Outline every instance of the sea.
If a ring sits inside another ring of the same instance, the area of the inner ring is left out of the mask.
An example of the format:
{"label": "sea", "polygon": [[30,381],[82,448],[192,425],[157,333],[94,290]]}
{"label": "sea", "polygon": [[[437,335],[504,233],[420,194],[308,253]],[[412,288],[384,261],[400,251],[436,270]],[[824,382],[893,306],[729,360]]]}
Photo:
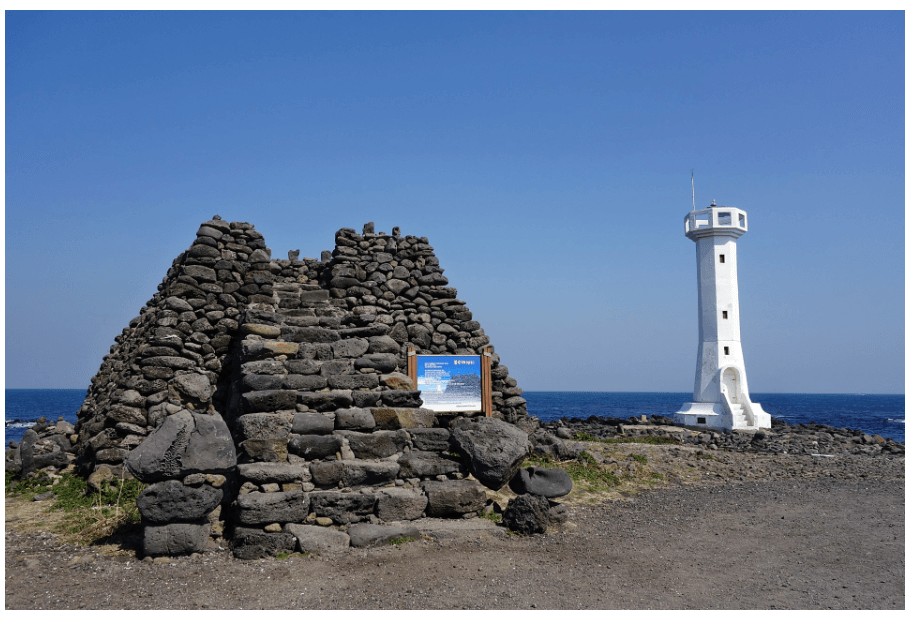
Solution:
{"label": "sea", "polygon": [[[905,395],[859,394],[752,394],[752,400],[760,404],[770,414],[791,424],[814,423],[860,430],[901,442],[905,442]],[[529,412],[545,422],[567,417],[587,418],[593,416],[625,418],[658,415],[672,416],[677,409],[691,398],[691,393],[619,392],[524,392]],[[27,428],[44,415],[50,424],[61,416],[75,425],[77,412],[87,394],[84,389],[31,390],[27,389],[5,389],[6,441],[19,440]]]}

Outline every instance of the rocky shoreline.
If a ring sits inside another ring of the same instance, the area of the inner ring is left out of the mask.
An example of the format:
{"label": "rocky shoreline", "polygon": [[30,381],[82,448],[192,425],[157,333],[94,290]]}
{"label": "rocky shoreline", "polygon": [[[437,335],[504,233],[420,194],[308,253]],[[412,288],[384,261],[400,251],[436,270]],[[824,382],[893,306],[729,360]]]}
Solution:
{"label": "rocky shoreline", "polygon": [[569,431],[565,438],[574,437],[573,433],[585,433],[597,439],[608,439],[624,437],[660,437],[707,449],[772,454],[868,455],[873,456],[904,455],[905,449],[904,443],[876,435],[868,435],[862,431],[813,423],[793,425],[778,419],[773,419],[772,428],[758,431],[735,431],[723,433],[675,426],[673,419],[665,416],[620,418],[591,416],[585,419],[565,417],[558,421],[542,424],[543,428],[556,432],[563,427]]}

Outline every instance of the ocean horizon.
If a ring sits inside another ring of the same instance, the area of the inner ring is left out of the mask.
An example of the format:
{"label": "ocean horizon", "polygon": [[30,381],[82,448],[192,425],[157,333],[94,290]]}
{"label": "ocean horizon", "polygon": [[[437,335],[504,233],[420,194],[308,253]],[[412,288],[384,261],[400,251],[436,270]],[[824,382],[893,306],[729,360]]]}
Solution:
{"label": "ocean horizon", "polygon": [[[858,429],[872,435],[876,434],[901,442],[905,442],[905,394],[812,394],[760,393],[751,395],[771,416],[791,424],[818,423],[840,428]],[[683,403],[691,401],[692,393],[660,392],[529,391],[524,393],[529,413],[546,422],[562,418],[615,417],[623,418],[658,415],[672,416]],[[67,421],[76,424],[78,411],[86,395],[86,389],[5,389],[5,441],[19,440],[27,428],[43,415],[51,423],[61,416]]]}

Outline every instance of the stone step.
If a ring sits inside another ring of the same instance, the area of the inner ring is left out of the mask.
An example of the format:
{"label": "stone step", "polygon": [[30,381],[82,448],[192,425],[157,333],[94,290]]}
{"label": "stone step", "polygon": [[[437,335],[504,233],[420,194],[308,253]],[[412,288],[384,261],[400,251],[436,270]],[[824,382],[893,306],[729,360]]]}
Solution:
{"label": "stone step", "polygon": [[409,523],[417,528],[421,535],[437,540],[450,539],[468,539],[475,540],[487,537],[505,538],[508,534],[506,529],[487,519],[478,518],[466,519],[423,518]]}

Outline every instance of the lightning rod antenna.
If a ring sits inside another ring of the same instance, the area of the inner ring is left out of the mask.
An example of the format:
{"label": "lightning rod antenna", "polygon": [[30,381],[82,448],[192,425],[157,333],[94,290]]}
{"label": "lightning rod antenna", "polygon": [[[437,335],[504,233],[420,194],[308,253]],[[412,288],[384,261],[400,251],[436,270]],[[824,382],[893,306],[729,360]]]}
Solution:
{"label": "lightning rod antenna", "polygon": [[695,195],[694,182],[694,178],[693,169],[691,170],[692,174],[692,193],[693,211],[695,211]]}

